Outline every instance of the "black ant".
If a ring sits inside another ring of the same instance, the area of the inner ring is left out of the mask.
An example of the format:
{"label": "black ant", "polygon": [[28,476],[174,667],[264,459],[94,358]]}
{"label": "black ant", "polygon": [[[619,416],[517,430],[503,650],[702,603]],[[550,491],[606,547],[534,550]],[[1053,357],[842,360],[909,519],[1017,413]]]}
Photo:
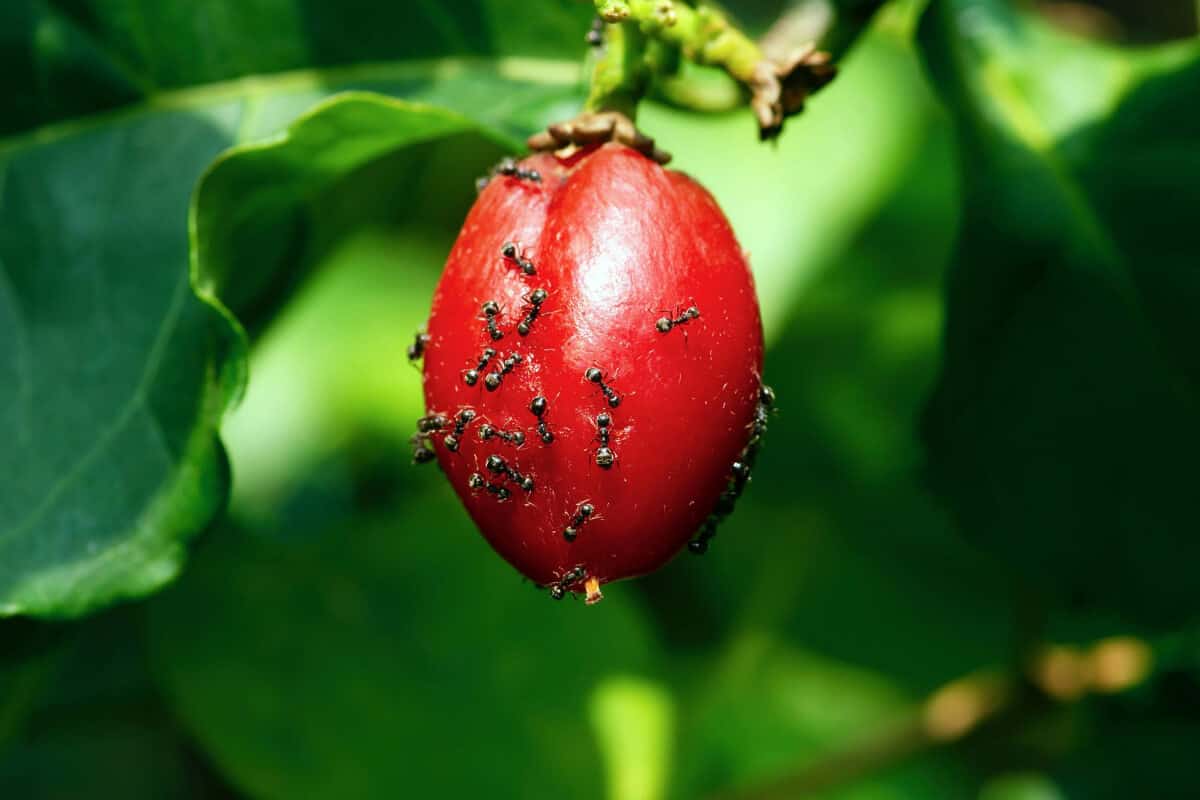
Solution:
{"label": "black ant", "polygon": [[749,442],[743,450],[740,458],[748,467],[752,467],[756,459],[763,439],[768,429],[769,415],[775,402],[775,394],[772,388],[763,384],[760,390],[759,402],[756,407],[754,419],[751,424],[751,436]]}
{"label": "black ant", "polygon": [[499,330],[496,321],[496,317],[500,314],[500,309],[498,303],[492,299],[482,304],[482,312],[485,316],[487,329],[490,336],[493,341],[497,341],[503,338],[503,332]]}
{"label": "black ant", "polygon": [[433,461],[436,457],[436,453],[428,446],[429,442],[429,434],[418,432],[411,436],[409,441],[412,448],[412,458],[414,464],[424,464]]}
{"label": "black ant", "polygon": [[493,438],[499,438],[508,443],[518,447],[523,446],[525,442],[525,435],[521,430],[505,431],[486,423],[479,428],[479,437],[481,441],[487,441]]}
{"label": "black ant", "polygon": [[572,543],[576,538],[580,529],[587,520],[591,518],[595,511],[594,506],[590,503],[585,502],[579,506],[569,526],[564,529],[563,534],[565,540]]}
{"label": "black ant", "polygon": [[682,325],[691,320],[700,317],[700,312],[696,306],[691,306],[675,319],[666,316],[659,318],[656,322],[656,329],[662,333],[668,333],[677,325]]}
{"label": "black ant", "polygon": [[597,384],[606,398],[611,408],[616,408],[620,405],[621,399],[613,388],[604,383],[603,378],[603,373],[599,368],[591,367],[586,370],[584,376],[587,381]]}
{"label": "black ant", "polygon": [[458,415],[453,432],[444,437],[443,442],[448,451],[457,452],[459,448],[461,438],[468,424],[475,419],[476,415],[475,411],[471,409],[464,409]]}
{"label": "black ant", "polygon": [[735,498],[740,497],[751,477],[751,467],[748,463],[739,460],[734,462],[731,466],[731,472],[733,476],[730,491]]}
{"label": "black ant", "polygon": [[512,177],[522,180],[528,180],[538,184],[543,180],[540,172],[534,169],[523,169],[511,157],[507,157],[491,169],[488,175],[477,178],[475,183],[476,193],[481,193],[490,183],[492,178],[497,175]]}
{"label": "black ant", "polygon": [[517,264],[525,275],[532,276],[536,274],[536,270],[532,261],[523,257],[520,253],[518,245],[514,242],[510,241],[503,244],[501,251],[503,257]]}
{"label": "black ant", "polygon": [[554,435],[548,428],[543,418],[548,406],[548,402],[545,397],[540,395],[533,398],[530,404],[530,410],[538,419],[537,427],[539,436],[545,445],[552,443],[554,439]]}
{"label": "black ant", "polygon": [[475,386],[479,379],[479,374],[487,365],[492,358],[498,353],[491,347],[485,349],[478,363],[474,369],[467,370],[464,374],[464,382],[469,386]]}
{"label": "black ant", "polygon": [[522,358],[519,354],[513,353],[501,362],[501,370],[498,372],[493,371],[485,376],[484,383],[488,391],[495,391],[501,384],[503,375],[510,373],[518,364],[522,363]]}
{"label": "black ant", "polygon": [[415,333],[413,343],[408,346],[407,351],[407,357],[409,361],[414,363],[424,357],[427,346],[431,339],[430,335],[422,330],[419,330]]}
{"label": "black ant", "polygon": [[602,46],[604,41],[603,33],[604,25],[604,20],[598,16],[593,19],[592,26],[585,38],[586,43],[591,47],[598,48]]}
{"label": "black ant", "polygon": [[558,581],[550,586],[550,596],[555,600],[560,600],[564,598],[568,588],[572,584],[582,580],[587,577],[587,572],[585,568],[581,566],[576,566],[563,575]]}
{"label": "black ant", "polygon": [[698,555],[702,555],[707,552],[710,540],[716,537],[718,520],[710,515],[703,525],[700,532],[696,538],[688,543],[688,550],[693,554]]}
{"label": "black ant", "polygon": [[533,291],[529,296],[530,308],[525,317],[517,326],[517,332],[522,336],[528,335],[531,329],[532,324],[539,314],[541,307],[548,295],[544,289],[538,288]]}
{"label": "black ant", "polygon": [[615,461],[615,454],[609,447],[611,416],[603,411],[596,418],[600,443],[595,455],[595,463],[603,469],[610,469]]}
{"label": "black ant", "polygon": [[525,169],[519,166],[514,159],[510,157],[503,159],[494,169],[492,173],[510,177],[514,177],[520,180],[529,180],[539,184],[542,179],[541,173],[533,169]]}
{"label": "black ant", "polygon": [[688,543],[689,551],[698,556],[707,552],[710,540],[716,536],[718,526],[722,520],[734,512],[736,503],[749,479],[751,468],[743,461],[735,461],[731,468],[732,478],[727,485],[727,489],[719,495],[712,511],[706,519],[696,539]]}
{"label": "black ant", "polygon": [[468,479],[468,485],[472,490],[485,489],[496,497],[498,501],[503,502],[508,500],[511,496],[510,490],[503,486],[486,482],[482,475],[477,472],[471,474]]}
{"label": "black ant", "polygon": [[699,555],[707,552],[710,540],[716,536],[717,527],[721,520],[730,515],[735,509],[736,501],[740,498],[751,478],[753,466],[766,431],[769,414],[775,402],[775,394],[771,387],[764,385],[760,387],[759,400],[755,410],[755,417],[751,425],[751,438],[735,462],[731,465],[730,472],[731,476],[726,488],[718,497],[712,512],[706,520],[697,538],[690,542],[688,546],[690,552]]}
{"label": "black ant", "polygon": [[448,419],[443,414],[434,414],[419,418],[417,422],[417,428],[419,433],[426,434],[441,430],[446,427],[449,423]]}
{"label": "black ant", "polygon": [[518,471],[507,464],[503,458],[497,455],[491,455],[487,458],[486,465],[487,469],[494,474],[506,476],[509,480],[518,485],[526,492],[532,492],[535,487],[532,477],[523,475]]}

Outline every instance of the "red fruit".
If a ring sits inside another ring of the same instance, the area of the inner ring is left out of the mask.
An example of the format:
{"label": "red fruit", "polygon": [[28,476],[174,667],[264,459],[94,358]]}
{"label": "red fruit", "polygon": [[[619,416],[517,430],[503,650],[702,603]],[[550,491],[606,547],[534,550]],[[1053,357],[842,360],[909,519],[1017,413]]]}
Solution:
{"label": "red fruit", "polygon": [[[750,271],[729,224],[711,196],[688,176],[667,170],[627,147],[609,143],[565,159],[540,153],[516,165],[541,177],[497,174],[480,194],[455,244],[434,297],[425,353],[425,395],[429,414],[445,416],[447,423],[429,437],[441,467],[486,539],[513,566],[541,586],[598,594],[598,584],[658,569],[702,526],[730,481],[731,467],[753,436],[759,407],[763,345],[760,316]],[[535,397],[547,398],[540,419],[530,408]],[[496,353],[471,381],[487,347]],[[461,412],[476,413],[464,424]]]}

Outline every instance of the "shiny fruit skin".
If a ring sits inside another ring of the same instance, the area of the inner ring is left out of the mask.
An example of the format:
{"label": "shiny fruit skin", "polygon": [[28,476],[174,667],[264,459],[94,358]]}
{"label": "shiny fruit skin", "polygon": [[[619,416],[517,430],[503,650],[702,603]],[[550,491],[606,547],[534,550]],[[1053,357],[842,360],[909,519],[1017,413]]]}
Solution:
{"label": "shiny fruit skin", "polygon": [[[540,172],[540,182],[497,174],[482,191],[465,221],[434,296],[424,364],[426,410],[453,418],[465,408],[477,412],[453,453],[439,435],[432,438],[439,464],[485,538],[501,556],[538,585],[550,587],[579,566],[602,583],[651,572],[669,560],[699,528],[726,485],[731,465],[747,442],[760,393],[763,350],[761,319],[750,270],[730,226],[711,195],[688,176],[665,169],[625,146],[606,144],[563,159],[546,153],[527,158],[519,166]],[[609,444],[616,461],[606,470],[597,464],[600,413],[610,414]],[[535,483],[532,493],[487,468],[492,454]],[[491,392],[482,377],[514,352],[522,359]],[[478,437],[481,423],[524,434],[524,445]],[[529,404],[538,395],[549,401],[542,418],[554,439],[543,443]],[[531,293],[540,287],[547,295],[524,337],[516,329],[529,310]],[[498,353],[473,387],[463,380],[489,346]],[[594,366],[620,399],[615,408],[585,375]],[[596,509],[569,542],[563,533],[585,502]],[[473,472],[510,491],[509,500],[469,484]],[[664,317],[676,318],[693,306],[700,315],[663,333],[655,324]],[[531,276],[501,252],[512,241],[537,272]],[[496,326],[503,338],[493,339],[482,307],[490,300],[499,304]],[[580,592],[582,579],[564,587]]]}

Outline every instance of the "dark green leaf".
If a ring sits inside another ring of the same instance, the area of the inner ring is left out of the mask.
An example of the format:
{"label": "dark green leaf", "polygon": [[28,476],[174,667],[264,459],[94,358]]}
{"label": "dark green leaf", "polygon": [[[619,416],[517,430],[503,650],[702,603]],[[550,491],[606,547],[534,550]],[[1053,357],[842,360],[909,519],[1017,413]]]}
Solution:
{"label": "dark green leaf", "polygon": [[1200,229],[1193,218],[1200,203],[1200,46],[1196,42],[1129,52],[1066,37],[998,0],[937,0],[923,18],[921,39],[930,72],[953,112],[960,132],[968,206],[949,286],[944,371],[928,409],[926,431],[935,482],[967,532],[1060,595],[1164,623],[1190,615],[1200,606],[1192,566],[1200,556],[1195,520],[1195,455],[1200,449],[1200,340],[1195,309],[1200,303]]}
{"label": "dark green leaf", "polygon": [[128,720],[90,720],[66,728],[47,731],[32,739],[15,745],[0,756],[0,789],[6,797],[38,798],[42,800],[70,800],[81,797],[119,797],[125,800],[155,800],[159,798],[202,798],[206,796],[188,773],[186,760],[177,743],[166,736],[163,728]]}
{"label": "dark green leaf", "polygon": [[229,342],[211,311],[192,294],[186,272],[186,212],[191,180],[227,141],[209,119],[189,113],[166,112],[43,142],[24,141],[0,153],[0,426],[8,433],[0,464],[0,614],[77,615],[106,602],[151,591],[175,575],[183,556],[183,539],[202,528],[224,502],[228,479],[214,430],[225,400],[214,364]]}
{"label": "dark green leaf", "polygon": [[[24,681],[6,682],[5,653],[0,655],[0,796],[18,798],[122,797],[130,800],[229,796],[218,780],[203,766],[166,712],[150,678],[141,607],[126,606],[81,622],[69,624],[11,620],[0,621],[0,636],[7,645],[14,638],[25,641]],[[25,712],[21,720],[11,717],[14,696]]]}
{"label": "dark green leaf", "polygon": [[402,514],[391,511],[373,521],[345,519],[311,535],[297,535],[300,519],[279,533],[289,540],[274,541],[239,530],[224,530],[201,551],[179,585],[153,601],[150,627],[165,686],[182,718],[226,774],[250,795],[263,798],[399,796],[598,797],[604,794],[597,739],[586,724],[590,696],[609,678],[640,675],[657,662],[656,651],[628,598],[619,593],[592,609],[570,600],[554,603],[544,591],[525,584],[485,546],[445,485],[409,495]]}
{"label": "dark green leaf", "polygon": [[1161,798],[1165,800],[1184,800],[1194,795],[1194,742],[1200,739],[1200,682],[1195,675],[1171,672],[1158,676],[1158,681],[1130,694],[1086,703],[1077,709],[1070,750],[1047,770],[1066,797],[1102,800],[1119,800],[1133,796]]}
{"label": "dark green leaf", "polygon": [[304,0],[154,0],[6,0],[0,11],[0,93],[11,102],[0,121],[0,135],[52,121],[142,100],[158,103],[176,89],[256,75],[302,70],[310,77],[323,80],[317,70],[366,64],[406,62],[414,67],[437,68],[436,63],[422,61],[453,56],[580,59],[585,49],[583,37],[592,13],[587,4],[573,0],[539,0],[535,9],[521,0],[474,0],[401,2]]}

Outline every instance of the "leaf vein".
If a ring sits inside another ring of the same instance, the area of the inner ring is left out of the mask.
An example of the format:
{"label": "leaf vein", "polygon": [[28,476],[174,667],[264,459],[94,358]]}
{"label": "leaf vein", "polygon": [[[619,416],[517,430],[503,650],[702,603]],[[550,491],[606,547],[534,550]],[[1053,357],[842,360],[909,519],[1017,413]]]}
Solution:
{"label": "leaf vein", "polygon": [[145,403],[146,393],[162,363],[166,349],[166,344],[178,321],[190,292],[186,272],[181,271],[168,308],[156,337],[149,351],[144,369],[131,397],[113,421],[97,437],[93,444],[49,490],[41,503],[31,510],[26,517],[6,532],[0,531],[0,540],[13,539],[26,532],[43,519],[58,499],[82,474],[90,465],[104,453],[115,438],[133,419],[139,409],[147,409]]}

